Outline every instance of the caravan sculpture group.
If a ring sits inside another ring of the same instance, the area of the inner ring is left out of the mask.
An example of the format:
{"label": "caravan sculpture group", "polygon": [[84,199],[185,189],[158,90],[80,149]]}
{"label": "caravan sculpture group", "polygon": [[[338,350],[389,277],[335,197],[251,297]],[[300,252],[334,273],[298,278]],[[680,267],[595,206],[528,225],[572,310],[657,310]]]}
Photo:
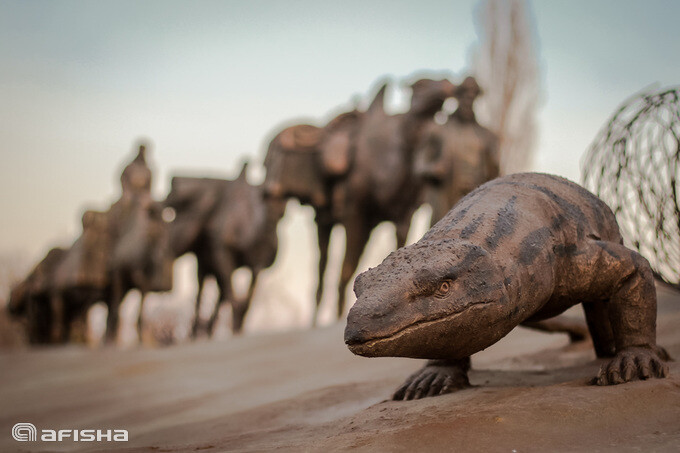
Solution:
{"label": "caravan sculpture group", "polygon": [[[368,109],[344,112],[322,127],[304,124],[284,129],[271,141],[265,159],[266,177],[262,186],[248,184],[245,169],[236,180],[180,177],[173,177],[170,192],[165,201],[155,201],[151,195],[152,174],[146,162],[146,145],[139,146],[138,153],[121,174],[121,196],[107,212],[86,211],[82,218],[82,234],[68,249],[54,248],[11,293],[9,309],[12,314],[25,319],[29,338],[32,343],[62,342],[84,336],[82,328],[88,308],[97,301],[104,301],[108,307],[106,341],[113,342],[117,336],[119,305],[128,291],[138,289],[143,299],[149,291],[169,291],[172,287],[172,262],[186,252],[196,255],[199,287],[192,333],[195,338],[201,328],[198,312],[205,277],[214,276],[219,287],[219,300],[207,324],[208,333],[214,332],[219,306],[226,301],[232,305],[232,331],[240,333],[260,271],[273,264],[277,250],[276,225],[284,213],[287,199],[294,198],[315,208],[320,252],[316,309],[321,301],[331,228],[341,224],[347,233],[346,250],[338,288],[338,318],[345,312],[345,294],[373,228],[385,220],[396,224],[397,246],[404,246],[413,213],[425,200],[424,191],[434,194],[435,220],[458,194],[498,175],[498,159],[494,136],[476,122],[471,105],[480,90],[470,77],[458,86],[447,80],[421,79],[410,85],[412,96],[410,109],[403,114],[389,115],[384,108],[387,84],[382,85]],[[243,266],[250,268],[253,276],[246,298],[236,301],[231,286],[232,271]],[[457,97],[460,107],[442,126],[433,121],[447,98]],[[463,161],[483,167],[473,184],[456,173]],[[162,219],[165,207],[174,209],[174,219],[168,223]],[[141,335],[143,310],[140,306],[137,328]]]}
{"label": "caravan sculpture group", "polygon": [[[111,343],[117,338],[119,305],[128,291],[138,289],[143,298],[149,291],[169,291],[172,287],[172,264],[175,258],[190,252],[197,257],[198,291],[191,337],[197,336],[202,327],[198,314],[205,278],[213,275],[219,288],[219,300],[206,326],[209,334],[215,331],[218,310],[224,302],[232,306],[232,332],[241,333],[259,273],[275,261],[278,243],[276,227],[291,197],[315,209],[320,252],[316,308],[321,300],[331,229],[342,224],[347,234],[346,248],[338,288],[338,319],[345,313],[345,294],[373,228],[385,220],[395,224],[398,248],[404,245],[414,211],[427,200],[433,207],[433,220],[439,220],[458,200],[479,185],[499,175],[499,152],[495,135],[477,122],[472,105],[482,90],[470,76],[457,86],[448,80],[420,79],[410,85],[412,96],[409,111],[391,116],[385,110],[386,83],[381,86],[368,108],[342,113],[322,127],[306,124],[285,128],[271,140],[264,162],[266,177],[261,186],[248,183],[245,170],[234,180],[174,176],[167,199],[156,202],[151,195],[151,172],[146,162],[146,146],[141,145],[135,158],[125,168],[121,177],[121,196],[107,212],[87,211],[83,216],[83,232],[69,249],[54,248],[11,293],[9,312],[26,320],[29,339],[34,343],[62,342],[81,336],[87,309],[98,300],[109,306],[105,339]],[[573,340],[587,336],[585,325],[557,320],[532,324],[543,330],[568,332]],[[252,270],[250,287],[244,300],[236,300],[231,284],[232,273],[241,266]],[[448,97],[458,100],[458,108],[442,122],[434,119]],[[173,220],[164,221],[164,209],[174,210]],[[137,327],[141,337],[143,311],[140,307]]]}
{"label": "caravan sculpture group", "polygon": [[[264,198],[261,186],[253,186],[246,181],[245,168],[236,180],[175,177],[172,181],[172,190],[165,201],[154,201],[151,196],[151,173],[145,161],[146,146],[141,145],[135,158],[124,170],[121,177],[122,194],[107,212],[85,211],[82,220],[82,234],[69,249],[53,248],[47,255],[11,293],[8,307],[11,315],[25,319],[29,342],[34,343],[59,343],[83,338],[86,312],[93,304],[102,300],[108,307],[105,340],[110,343],[115,341],[118,331],[120,303],[130,290],[136,289],[142,294],[137,327],[141,339],[144,296],[151,291],[170,291],[172,287],[172,264],[176,258],[186,253],[195,253],[198,264],[199,290],[197,297],[197,311],[204,279],[210,274],[216,278],[220,291],[220,299],[207,327],[212,334],[220,303],[230,300],[233,308],[233,332],[240,333],[259,272],[273,263],[277,248],[276,224],[284,212],[275,201],[269,201]],[[248,296],[242,301],[234,300],[230,283],[232,272],[242,265],[251,268],[253,276]],[[165,207],[174,209],[175,219],[167,223],[163,217]],[[198,310],[192,332],[195,337],[199,326]]]}

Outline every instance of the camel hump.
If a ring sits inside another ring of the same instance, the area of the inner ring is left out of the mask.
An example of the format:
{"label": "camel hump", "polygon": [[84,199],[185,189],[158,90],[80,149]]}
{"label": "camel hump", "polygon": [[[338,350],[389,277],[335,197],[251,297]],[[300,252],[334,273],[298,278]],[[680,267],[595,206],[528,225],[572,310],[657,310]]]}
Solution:
{"label": "camel hump", "polygon": [[325,181],[319,166],[319,145],[324,130],[307,124],[302,124],[282,130],[270,143],[264,163],[266,170],[264,190],[268,195],[277,198],[285,198],[294,197],[299,199],[301,203],[322,206],[327,204]]}
{"label": "camel hump", "polygon": [[279,136],[279,142],[284,150],[291,151],[314,151],[319,143],[322,133],[322,129],[308,124],[303,124],[290,127],[281,132]]}
{"label": "camel hump", "polygon": [[349,170],[352,157],[351,153],[352,141],[351,132],[346,130],[342,130],[328,136],[322,145],[321,154],[321,159],[324,173],[327,175],[337,177],[345,175]]}
{"label": "camel hump", "polygon": [[361,115],[359,111],[355,110],[337,116],[326,126],[324,137],[320,145],[322,169],[327,176],[336,177],[344,176],[349,171],[353,158],[353,142],[355,134]]}

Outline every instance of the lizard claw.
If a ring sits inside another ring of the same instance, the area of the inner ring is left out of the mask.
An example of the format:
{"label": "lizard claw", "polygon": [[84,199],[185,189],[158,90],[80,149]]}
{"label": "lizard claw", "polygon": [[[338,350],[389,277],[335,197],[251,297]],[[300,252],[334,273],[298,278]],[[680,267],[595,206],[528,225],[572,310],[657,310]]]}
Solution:
{"label": "lizard claw", "polygon": [[470,386],[466,369],[456,365],[428,365],[410,376],[393,395],[393,400],[405,400],[420,399],[426,397],[441,395],[453,392]]}
{"label": "lizard claw", "polygon": [[668,356],[663,349],[655,350],[639,347],[632,347],[619,352],[608,364],[602,366],[594,383],[598,385],[613,385],[638,380],[643,380],[651,378],[665,378],[669,373],[669,366],[663,362]]}

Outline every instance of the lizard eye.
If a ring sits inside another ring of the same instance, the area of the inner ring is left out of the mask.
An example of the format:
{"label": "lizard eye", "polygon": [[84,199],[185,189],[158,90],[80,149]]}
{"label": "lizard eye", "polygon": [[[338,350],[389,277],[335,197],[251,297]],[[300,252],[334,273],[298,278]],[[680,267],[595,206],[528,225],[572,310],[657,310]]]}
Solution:
{"label": "lizard eye", "polygon": [[435,296],[440,297],[446,296],[447,294],[450,290],[452,286],[452,280],[450,279],[446,279],[441,282],[435,294]]}

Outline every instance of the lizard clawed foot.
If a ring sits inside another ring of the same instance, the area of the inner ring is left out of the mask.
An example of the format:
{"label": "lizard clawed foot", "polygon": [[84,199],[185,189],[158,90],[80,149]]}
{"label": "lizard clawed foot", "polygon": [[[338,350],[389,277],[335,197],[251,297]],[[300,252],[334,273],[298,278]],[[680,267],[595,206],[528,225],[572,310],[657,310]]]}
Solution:
{"label": "lizard clawed foot", "polygon": [[429,364],[410,376],[398,390],[393,394],[393,400],[410,400],[450,393],[470,386],[467,374],[467,367],[456,364]]}
{"label": "lizard clawed foot", "polygon": [[663,362],[669,356],[662,347],[657,350],[640,347],[634,347],[622,350],[607,364],[602,366],[594,383],[598,385],[612,385],[619,384],[636,380],[645,380],[651,378],[665,378],[669,373],[669,366]]}

